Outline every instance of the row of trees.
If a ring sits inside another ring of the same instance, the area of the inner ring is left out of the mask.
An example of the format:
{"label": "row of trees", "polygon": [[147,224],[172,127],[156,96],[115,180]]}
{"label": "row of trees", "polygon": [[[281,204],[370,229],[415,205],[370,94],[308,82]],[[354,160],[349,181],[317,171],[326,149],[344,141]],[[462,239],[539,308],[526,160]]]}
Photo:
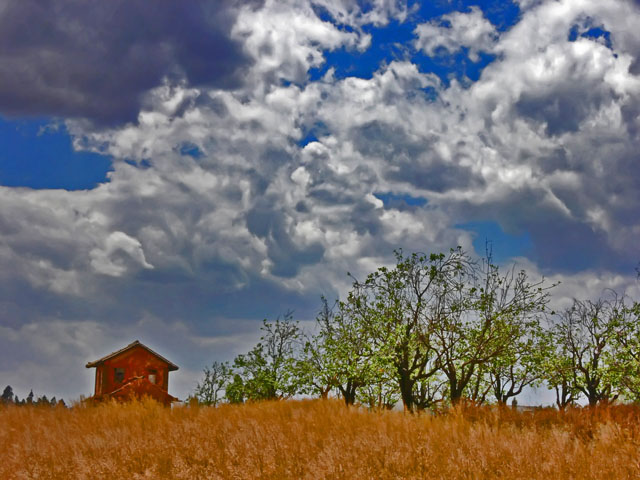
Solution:
{"label": "row of trees", "polygon": [[216,362],[204,371],[204,378],[195,390],[194,397],[204,404],[283,398],[300,394],[321,396],[340,395],[348,405],[359,402],[378,408],[390,408],[400,400],[408,411],[436,408],[440,404],[455,404],[465,399],[481,404],[489,402],[504,403],[522,393],[526,387],[544,385],[555,391],[557,407],[562,408],[583,398],[591,405],[613,401],[621,397],[635,401],[640,400],[640,305],[612,292],[597,300],[575,300],[569,308],[559,313],[548,310],[551,289],[555,286],[544,281],[531,281],[525,271],[512,268],[505,272],[492,262],[491,255],[478,263],[458,247],[447,254],[397,254],[394,268],[381,267],[362,281],[353,278],[352,288],[345,299],[332,304],[323,298],[314,333],[304,332],[289,313],[274,322],[263,321],[261,341],[249,352],[237,357],[232,364]]}
{"label": "row of trees", "polygon": [[50,399],[45,395],[38,397],[35,396],[32,389],[26,398],[20,399],[17,394],[14,394],[12,387],[7,385],[0,396],[0,405],[11,405],[24,406],[28,405],[43,406],[67,406],[62,398],[58,400],[55,396]]}

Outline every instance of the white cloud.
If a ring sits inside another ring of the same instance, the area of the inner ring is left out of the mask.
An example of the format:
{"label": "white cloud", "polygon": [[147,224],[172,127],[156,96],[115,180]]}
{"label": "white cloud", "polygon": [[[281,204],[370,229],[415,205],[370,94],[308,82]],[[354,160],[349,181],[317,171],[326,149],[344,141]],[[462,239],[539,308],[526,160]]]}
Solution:
{"label": "white cloud", "polygon": [[358,33],[342,31],[330,22],[326,22],[317,17],[310,3],[295,1],[283,1],[267,0],[265,6],[258,10],[247,8],[242,11],[232,31],[234,37],[243,39],[245,49],[256,62],[250,74],[250,80],[257,88],[264,89],[269,83],[278,83],[282,80],[300,83],[306,82],[308,69],[319,66],[324,62],[323,50],[327,49],[332,50],[343,46],[354,49],[361,43]]}
{"label": "white cloud", "polygon": [[136,264],[145,268],[151,269],[154,266],[147,262],[140,241],[127,235],[124,232],[114,231],[106,238],[102,249],[98,248],[93,249],[88,253],[91,259],[90,263],[96,272],[107,275],[116,276],[120,276],[127,272],[131,261]]}
{"label": "white cloud", "polygon": [[331,16],[335,22],[346,25],[357,27],[368,24],[372,24],[376,26],[383,26],[388,24],[392,20],[405,21],[411,12],[406,3],[406,2],[395,0],[369,0],[364,2],[360,2],[356,0],[313,0],[313,4],[326,10]]}
{"label": "white cloud", "polygon": [[416,48],[422,50],[429,56],[438,55],[442,51],[449,55],[456,53],[463,47],[468,47],[470,59],[476,63],[479,59],[478,52],[492,52],[498,35],[494,27],[484,16],[481,10],[476,6],[472,6],[469,12],[455,12],[441,16],[434,20],[421,24],[416,27],[415,33],[418,37],[415,41]]}

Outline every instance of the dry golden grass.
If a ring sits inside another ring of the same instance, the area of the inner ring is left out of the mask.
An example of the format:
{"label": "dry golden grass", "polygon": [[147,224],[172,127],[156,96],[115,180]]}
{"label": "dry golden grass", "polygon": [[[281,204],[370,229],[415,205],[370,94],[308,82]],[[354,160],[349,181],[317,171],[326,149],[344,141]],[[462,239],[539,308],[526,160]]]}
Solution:
{"label": "dry golden grass", "polygon": [[125,405],[110,404],[73,409],[15,408],[0,409],[0,479],[135,479],[139,478],[204,479],[477,479],[500,478],[535,479],[615,479],[640,478],[640,408],[622,406],[592,411],[576,410],[564,414],[550,410],[519,414],[509,409],[466,409],[439,416],[412,416],[397,412],[370,413],[356,408],[347,409],[338,401],[289,401],[240,406],[165,409],[151,402],[144,401]]}

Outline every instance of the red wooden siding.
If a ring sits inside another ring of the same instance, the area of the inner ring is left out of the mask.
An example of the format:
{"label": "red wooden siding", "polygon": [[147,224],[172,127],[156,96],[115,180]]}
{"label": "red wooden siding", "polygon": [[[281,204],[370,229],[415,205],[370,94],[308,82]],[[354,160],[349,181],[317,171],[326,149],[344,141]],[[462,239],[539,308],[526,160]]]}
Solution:
{"label": "red wooden siding", "polygon": [[[170,370],[177,370],[178,367],[171,363],[142,344],[136,341],[123,349],[94,362],[88,362],[87,368],[96,367],[94,399],[99,400],[107,398],[116,398],[122,400],[127,400],[134,396],[150,396],[165,404],[169,404],[177,399],[168,394],[168,375]],[[117,369],[121,369],[122,374],[119,380],[116,375]]]}

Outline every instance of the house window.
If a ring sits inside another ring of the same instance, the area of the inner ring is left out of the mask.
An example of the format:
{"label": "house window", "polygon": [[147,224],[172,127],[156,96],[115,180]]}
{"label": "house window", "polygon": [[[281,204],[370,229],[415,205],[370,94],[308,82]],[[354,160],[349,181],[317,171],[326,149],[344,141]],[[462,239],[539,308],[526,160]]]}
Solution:
{"label": "house window", "polygon": [[124,380],[124,372],[125,374],[124,368],[115,368],[114,371],[114,378],[115,382],[122,383]]}
{"label": "house window", "polygon": [[149,373],[148,378],[150,383],[155,384],[157,376],[156,378],[157,373],[156,370],[149,370]]}

